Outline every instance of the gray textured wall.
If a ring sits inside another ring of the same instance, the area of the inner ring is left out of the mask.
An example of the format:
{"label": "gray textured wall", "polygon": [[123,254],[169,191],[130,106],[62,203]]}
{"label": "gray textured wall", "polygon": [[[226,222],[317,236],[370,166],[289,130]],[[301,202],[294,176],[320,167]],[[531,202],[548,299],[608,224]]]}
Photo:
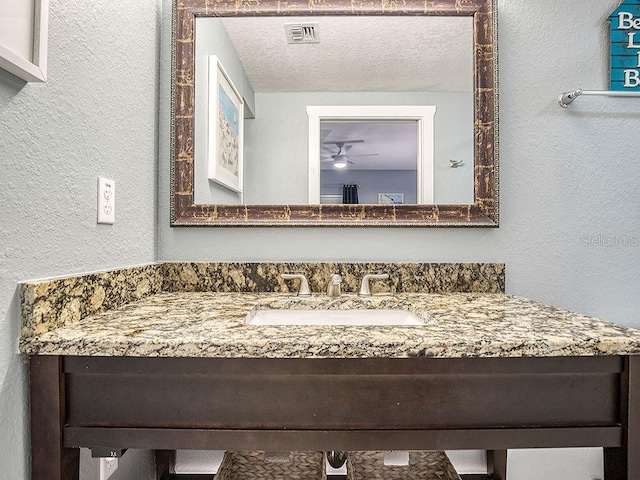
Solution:
{"label": "gray textured wall", "polygon": [[[29,479],[27,369],[18,353],[19,315],[18,281],[151,262],[155,260],[156,234],[157,82],[160,4],[159,0],[145,0],[125,3],[100,0],[89,2],[68,2],[52,0],[50,10],[48,83],[25,83],[0,72],[0,433],[0,479]],[[116,222],[114,226],[96,225],[96,187],[98,174],[115,180],[117,189]],[[151,478],[149,453],[136,453],[123,459],[123,467],[111,479]],[[83,455],[83,479],[98,479],[96,465]]]}
{"label": "gray textured wall", "polygon": [[[636,163],[640,146],[640,99],[582,97],[566,110],[559,108],[556,98],[560,92],[575,88],[606,89],[608,82],[608,15],[617,5],[617,0],[542,0],[535,2],[499,0],[501,207],[501,227],[497,229],[317,229],[222,228],[216,229],[173,229],[169,228],[169,161],[168,30],[163,35],[160,156],[159,253],[160,260],[265,260],[486,261],[507,262],[507,291],[632,326],[640,327],[640,275],[640,229],[640,172]],[[511,472],[513,480],[532,478],[530,472],[539,472],[538,478],[553,480],[583,480],[584,455],[569,451],[562,453],[563,465],[555,474],[544,474],[544,460],[537,456],[520,457]],[[623,242],[617,244],[609,238],[617,237]],[[340,242],[330,242],[339,235]]]}

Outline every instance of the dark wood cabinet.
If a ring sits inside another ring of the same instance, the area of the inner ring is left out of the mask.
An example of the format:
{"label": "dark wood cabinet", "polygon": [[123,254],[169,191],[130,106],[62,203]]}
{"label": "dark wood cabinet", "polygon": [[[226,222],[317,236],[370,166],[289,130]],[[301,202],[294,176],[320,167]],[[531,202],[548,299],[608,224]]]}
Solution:
{"label": "dark wood cabinet", "polygon": [[30,356],[33,480],[78,479],[78,448],[136,448],[167,451],[182,449],[331,450],[486,449],[493,478],[506,480],[506,450],[510,448],[599,446],[605,448],[605,480],[637,480],[640,476],[640,356],[520,358],[285,359],[229,358],[169,358]]}

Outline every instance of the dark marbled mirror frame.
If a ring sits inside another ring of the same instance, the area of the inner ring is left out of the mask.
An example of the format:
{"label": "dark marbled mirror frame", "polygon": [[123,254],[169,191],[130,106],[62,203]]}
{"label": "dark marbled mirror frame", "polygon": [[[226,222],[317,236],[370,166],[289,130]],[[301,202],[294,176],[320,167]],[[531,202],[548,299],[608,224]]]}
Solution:
{"label": "dark marbled mirror frame", "polygon": [[[328,0],[324,1],[276,0],[173,0],[171,142],[171,226],[315,226],[498,227],[498,186],[497,15],[494,0],[405,0],[401,2],[388,2],[384,0]],[[474,205],[218,205],[194,204],[194,50],[195,16],[279,16],[341,15],[405,15],[472,16],[474,24]]]}

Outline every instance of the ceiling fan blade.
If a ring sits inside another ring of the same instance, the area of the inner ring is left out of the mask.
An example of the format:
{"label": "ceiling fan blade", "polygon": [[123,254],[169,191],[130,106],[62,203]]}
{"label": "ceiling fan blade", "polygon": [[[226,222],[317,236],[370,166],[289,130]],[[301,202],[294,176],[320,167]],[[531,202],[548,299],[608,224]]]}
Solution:
{"label": "ceiling fan blade", "polygon": [[355,162],[353,162],[347,159],[347,161],[346,159],[347,163],[354,165],[355,165]]}
{"label": "ceiling fan blade", "polygon": [[329,144],[336,145],[341,144],[346,145],[356,143],[364,143],[365,141],[361,139],[357,139],[359,140],[348,140],[330,141],[321,142],[324,144]]}
{"label": "ceiling fan blade", "polygon": [[373,156],[377,156],[380,154],[375,153],[373,154],[357,154],[349,155],[349,157],[364,157]]}

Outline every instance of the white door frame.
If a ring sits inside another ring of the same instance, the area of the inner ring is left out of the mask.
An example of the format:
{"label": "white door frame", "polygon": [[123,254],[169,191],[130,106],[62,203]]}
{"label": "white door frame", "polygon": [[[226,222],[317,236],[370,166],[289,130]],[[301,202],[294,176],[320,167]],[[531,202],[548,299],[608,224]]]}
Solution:
{"label": "white door frame", "polygon": [[348,106],[307,106],[307,112],[309,119],[309,204],[320,204],[320,157],[321,151],[320,124],[321,120],[391,120],[414,120],[418,122],[417,204],[434,204],[434,119],[436,111],[436,106],[362,106],[350,105]]}

